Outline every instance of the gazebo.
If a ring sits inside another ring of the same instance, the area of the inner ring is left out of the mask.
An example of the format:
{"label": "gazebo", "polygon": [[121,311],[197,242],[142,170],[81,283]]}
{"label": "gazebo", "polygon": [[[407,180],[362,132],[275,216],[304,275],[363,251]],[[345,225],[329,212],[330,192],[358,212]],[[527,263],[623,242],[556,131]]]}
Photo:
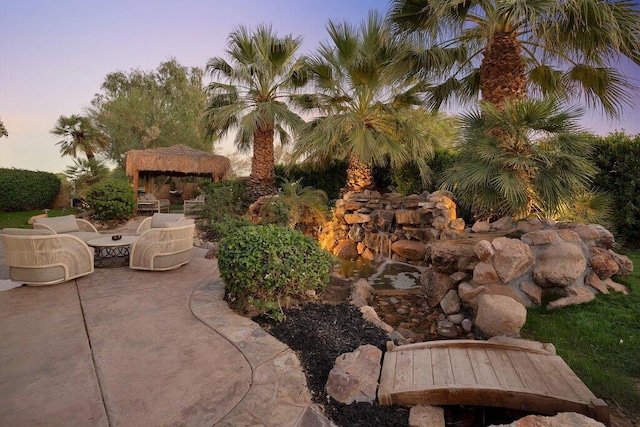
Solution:
{"label": "gazebo", "polygon": [[[208,176],[215,182],[225,177],[230,169],[230,160],[226,157],[209,153],[179,144],[174,146],[143,150],[131,150],[126,153],[126,174],[133,178],[133,188],[137,191],[140,175],[147,177],[158,176],[162,175],[179,177],[184,176]],[[149,193],[149,180],[145,181],[145,190]]]}

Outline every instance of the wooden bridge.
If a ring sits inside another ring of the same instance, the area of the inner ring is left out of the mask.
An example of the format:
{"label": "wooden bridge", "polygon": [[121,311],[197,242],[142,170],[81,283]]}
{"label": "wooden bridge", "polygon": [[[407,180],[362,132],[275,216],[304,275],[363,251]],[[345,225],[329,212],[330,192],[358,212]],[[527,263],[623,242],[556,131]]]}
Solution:
{"label": "wooden bridge", "polygon": [[466,405],[503,407],[551,415],[561,412],[578,412],[609,425],[609,410],[605,402],[595,396],[560,357],[555,354],[555,348],[551,345],[521,340],[499,338],[486,341],[460,340],[436,341],[392,347],[385,353],[377,399],[381,405],[397,404],[410,406],[422,404],[433,405]]}

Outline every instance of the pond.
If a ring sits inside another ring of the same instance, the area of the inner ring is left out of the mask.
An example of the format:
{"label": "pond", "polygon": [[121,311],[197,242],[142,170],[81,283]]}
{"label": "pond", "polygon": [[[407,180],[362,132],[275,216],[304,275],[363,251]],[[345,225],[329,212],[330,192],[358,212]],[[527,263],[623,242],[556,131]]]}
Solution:
{"label": "pond", "polygon": [[341,273],[343,277],[356,279],[363,278],[367,279],[370,285],[377,290],[405,290],[416,289],[420,287],[420,276],[425,267],[413,265],[401,262],[388,260],[382,261],[370,261],[360,258],[353,261],[342,260],[341,269]]}

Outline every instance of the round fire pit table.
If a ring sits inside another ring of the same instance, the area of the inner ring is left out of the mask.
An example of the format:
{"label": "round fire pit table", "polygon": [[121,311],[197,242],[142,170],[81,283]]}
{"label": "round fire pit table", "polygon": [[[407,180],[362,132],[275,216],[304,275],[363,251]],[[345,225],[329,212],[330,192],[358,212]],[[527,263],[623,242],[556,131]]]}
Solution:
{"label": "round fire pit table", "polygon": [[113,240],[111,235],[91,240],[87,242],[88,245],[94,248],[94,267],[120,267],[129,265],[130,245],[133,244],[138,238],[138,236],[123,236],[117,240]]}

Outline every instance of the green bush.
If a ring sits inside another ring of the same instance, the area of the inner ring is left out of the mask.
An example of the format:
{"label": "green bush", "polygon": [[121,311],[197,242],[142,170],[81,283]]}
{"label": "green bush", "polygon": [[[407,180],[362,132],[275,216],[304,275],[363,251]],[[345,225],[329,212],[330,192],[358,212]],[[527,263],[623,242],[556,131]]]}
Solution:
{"label": "green bush", "polygon": [[61,180],[54,173],[16,169],[9,169],[1,168],[0,174],[0,211],[12,212],[19,211],[39,210],[51,208],[60,190]]}
{"label": "green bush", "polygon": [[86,200],[90,208],[95,211],[95,216],[101,220],[120,220],[132,218],[135,210],[136,204],[134,192],[130,184],[125,180],[109,180],[101,182],[90,187],[87,193]]}
{"label": "green bush", "polygon": [[320,248],[317,242],[299,232],[287,228],[270,225],[245,227],[229,234],[220,242],[218,264],[221,275],[227,286],[226,290],[228,297],[242,308],[247,309],[252,306],[260,312],[268,314],[280,319],[282,315],[280,307],[287,304],[290,298],[303,295],[306,290],[323,290],[328,282],[331,268],[334,263],[332,256]]}
{"label": "green bush", "polygon": [[207,234],[207,238],[211,239],[215,241],[219,241],[228,235],[243,227],[249,226],[253,226],[253,223],[249,220],[245,218],[228,216],[218,220],[204,224],[199,225]]}
{"label": "green bush", "polygon": [[223,181],[204,184],[200,186],[201,192],[205,194],[206,198],[206,202],[202,212],[202,216],[210,220],[212,223],[224,220],[229,217],[239,216],[245,214],[248,206],[247,202],[244,198],[244,182],[237,180],[231,181]]}
{"label": "green bush", "polygon": [[594,137],[594,149],[591,155],[591,159],[600,170],[593,181],[595,186],[608,192],[611,198],[613,214],[610,219],[613,224],[613,230],[618,240],[630,246],[640,247],[640,162],[640,134],[632,137],[620,132],[616,132],[604,137]]}

